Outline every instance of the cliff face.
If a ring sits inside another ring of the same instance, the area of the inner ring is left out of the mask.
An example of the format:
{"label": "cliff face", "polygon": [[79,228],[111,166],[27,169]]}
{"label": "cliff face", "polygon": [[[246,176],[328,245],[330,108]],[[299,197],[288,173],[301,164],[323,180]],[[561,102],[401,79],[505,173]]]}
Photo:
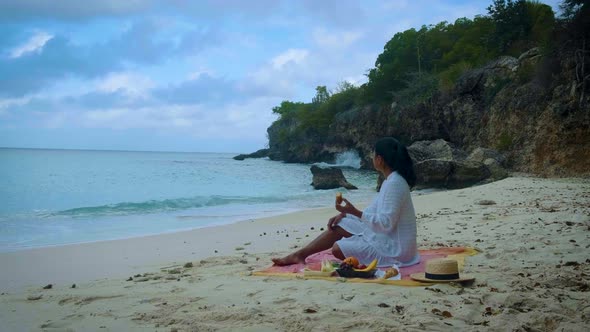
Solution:
{"label": "cliff face", "polygon": [[356,149],[364,160],[363,167],[371,168],[370,153],[376,140],[384,136],[395,136],[407,145],[417,141],[442,138],[469,152],[478,147],[484,147],[498,150],[505,154],[509,166],[512,170],[528,172],[548,176],[590,176],[590,102],[580,102],[580,93],[576,86],[576,63],[570,58],[550,61],[542,56],[534,49],[517,58],[502,57],[484,67],[466,72],[451,91],[438,93],[428,101],[408,107],[398,107],[395,102],[385,107],[368,106],[341,111],[336,115],[328,133],[298,133],[298,140],[281,141],[277,134],[277,126],[287,126],[296,131],[297,123],[276,123],[268,129],[271,158],[291,162],[306,162],[325,161],[338,152]]}

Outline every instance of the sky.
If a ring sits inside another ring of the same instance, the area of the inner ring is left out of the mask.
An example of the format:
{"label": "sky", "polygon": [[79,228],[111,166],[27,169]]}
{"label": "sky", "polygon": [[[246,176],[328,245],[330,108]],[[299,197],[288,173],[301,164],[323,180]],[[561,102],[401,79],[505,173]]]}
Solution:
{"label": "sky", "polygon": [[[72,149],[213,152],[252,152],[268,145],[266,130],[276,118],[271,109],[285,100],[310,102],[318,85],[326,85],[331,91],[344,81],[357,85],[366,82],[366,75],[387,42],[398,32],[444,21],[453,22],[458,18],[484,14],[492,1],[470,0],[358,0],[194,0],[0,0],[0,147]],[[559,0],[540,1],[551,5],[557,12]]]}

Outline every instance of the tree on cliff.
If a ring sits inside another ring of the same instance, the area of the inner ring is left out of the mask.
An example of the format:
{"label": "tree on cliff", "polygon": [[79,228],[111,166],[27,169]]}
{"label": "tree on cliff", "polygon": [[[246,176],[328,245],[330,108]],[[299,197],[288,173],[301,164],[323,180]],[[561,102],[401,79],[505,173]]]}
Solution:
{"label": "tree on cliff", "polygon": [[496,26],[491,40],[498,48],[499,54],[508,54],[517,55],[529,48],[536,46],[541,43],[547,42],[554,26],[555,21],[552,9],[547,5],[537,2],[521,0],[494,0],[493,4],[487,8],[490,17]]}
{"label": "tree on cliff", "polygon": [[328,91],[326,86],[317,86],[316,89],[316,93],[315,97],[312,98],[312,103],[317,104],[322,104],[326,102],[330,97],[330,93]]}

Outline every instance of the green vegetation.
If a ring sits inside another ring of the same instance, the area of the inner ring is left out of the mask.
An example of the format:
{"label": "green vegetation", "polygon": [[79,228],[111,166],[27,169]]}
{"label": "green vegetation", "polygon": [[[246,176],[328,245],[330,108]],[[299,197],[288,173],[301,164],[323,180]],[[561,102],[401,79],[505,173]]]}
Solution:
{"label": "green vegetation", "polygon": [[[561,4],[565,16],[557,20],[551,7],[537,1],[515,0],[493,0],[486,15],[479,15],[472,19],[460,18],[453,23],[441,22],[435,25],[423,26],[417,30],[413,28],[396,34],[385,44],[383,52],[376,59],[375,66],[367,74],[368,82],[358,88],[344,81],[333,93],[324,86],[316,87],[316,95],[310,103],[284,101],[272,111],[280,116],[269,130],[269,138],[274,138],[276,143],[298,142],[309,147],[312,142],[321,143],[327,139],[330,127],[335,119],[368,106],[387,106],[394,102],[402,107],[409,107],[427,102],[437,95],[451,92],[459,77],[468,70],[485,64],[501,55],[518,56],[533,47],[541,47],[544,54],[550,49],[556,49],[554,35],[558,29],[577,20],[583,22],[582,27],[587,27],[588,19],[581,15],[588,12],[588,0],[566,0]],[[516,78],[520,83],[528,81],[534,76],[536,67],[521,68]],[[485,93],[485,102],[489,103],[507,82],[501,81]],[[504,148],[511,145],[511,139],[503,136],[500,140],[499,146]]]}

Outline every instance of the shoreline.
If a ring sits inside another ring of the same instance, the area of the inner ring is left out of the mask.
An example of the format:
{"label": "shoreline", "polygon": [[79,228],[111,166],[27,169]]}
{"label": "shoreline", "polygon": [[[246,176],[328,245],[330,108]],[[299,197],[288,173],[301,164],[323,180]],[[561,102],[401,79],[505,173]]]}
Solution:
{"label": "shoreline", "polygon": [[[48,248],[62,247],[97,243],[101,242],[120,241],[130,240],[139,238],[148,237],[194,231],[202,229],[220,227],[244,222],[248,222],[252,220],[258,220],[279,217],[298,212],[319,210],[333,208],[330,206],[325,206],[323,207],[299,208],[291,208],[288,212],[276,211],[268,213],[261,212],[252,217],[207,225],[196,227],[191,227],[184,229],[178,229],[155,233],[150,233],[131,236],[125,236],[116,238],[100,239],[90,241],[86,241],[66,243],[61,243],[46,245],[37,245],[26,247],[21,247],[4,250],[0,250],[0,254],[11,253],[33,250],[40,250]],[[412,191],[413,197],[416,197],[433,194],[433,193],[449,191],[449,189],[431,188],[423,188]],[[369,201],[357,203],[358,207],[363,207],[369,204]]]}
{"label": "shoreline", "polygon": [[310,208],[294,209],[288,212],[280,212],[267,214],[259,213],[260,217],[250,218],[212,224],[203,226],[183,229],[178,229],[155,233],[143,234],[134,236],[105,239],[101,239],[90,241],[54,244],[25,247],[20,247],[16,249],[6,250],[4,251],[0,250],[0,255],[6,253],[12,253],[33,250],[42,250],[48,248],[63,247],[81,245],[98,243],[102,242],[121,241],[130,240],[134,239],[179,233],[196,231],[202,229],[220,227],[246,222],[250,222],[252,220],[257,220],[278,217],[285,215],[309,210],[312,211],[318,209],[323,209],[327,207],[321,207],[317,208]]}
{"label": "shoreline", "polygon": [[[570,178],[551,179],[530,177],[513,177],[475,187],[413,196],[418,222],[418,243],[420,248],[467,246],[476,248],[480,253],[467,259],[464,273],[475,275],[476,279],[472,285],[437,284],[426,287],[405,287],[272,277],[250,276],[251,272],[271,266],[270,258],[287,253],[309,242],[335,213],[332,207],[309,210],[222,226],[177,233],[122,240],[39,249],[0,254],[0,320],[5,330],[59,329],[64,330],[226,330],[304,331],[323,330],[419,331],[452,329],[459,330],[582,330],[590,323],[590,258],[590,179]],[[52,289],[42,288],[51,283]],[[451,315],[440,315],[447,310]]]}
{"label": "shoreline", "polygon": [[[30,248],[0,253],[0,266],[8,267],[0,276],[0,290],[20,290],[47,280],[52,280],[56,283],[88,282],[94,279],[120,277],[172,261],[183,259],[201,259],[216,255],[232,254],[229,246],[238,247],[243,244],[235,233],[245,234],[250,237],[261,233],[249,226],[253,223],[269,227],[275,232],[282,234],[285,230],[280,228],[282,222],[287,222],[292,226],[294,219],[300,218],[304,219],[310,216],[325,216],[326,222],[334,208],[323,207],[303,210],[259,218],[239,221],[227,224],[120,239],[106,240]],[[26,267],[18,262],[25,261],[46,271],[43,275],[31,275]],[[60,272],[76,266],[88,268],[66,277]],[[211,242],[214,237],[221,237],[223,232],[230,235],[224,238],[225,243],[215,240]],[[196,249],[208,246],[219,247],[208,251]],[[56,256],[64,258],[60,261],[48,263]],[[324,226],[325,222],[320,220],[318,229]],[[272,246],[263,246],[261,250],[273,248]],[[102,267],[106,268],[107,273],[101,273]],[[156,248],[150,245],[158,242]],[[195,243],[198,247],[189,247]],[[123,253],[120,258],[116,253]],[[92,266],[87,262],[94,262]],[[22,278],[23,274],[29,278]]]}

